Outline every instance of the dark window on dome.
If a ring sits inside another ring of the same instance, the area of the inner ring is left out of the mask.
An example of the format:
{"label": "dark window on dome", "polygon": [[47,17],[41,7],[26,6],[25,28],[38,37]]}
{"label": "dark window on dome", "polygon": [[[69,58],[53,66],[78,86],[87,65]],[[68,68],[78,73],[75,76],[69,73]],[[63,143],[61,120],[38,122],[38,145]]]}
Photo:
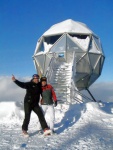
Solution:
{"label": "dark window on dome", "polygon": [[77,37],[79,39],[86,39],[88,35],[82,35],[78,34],[80,35],[74,34],[68,34],[72,37]]}
{"label": "dark window on dome", "polygon": [[55,36],[45,37],[44,36],[44,41],[48,44],[53,44],[63,35],[53,35]]}
{"label": "dark window on dome", "polygon": [[44,51],[44,45],[42,40],[38,49],[38,52]]}

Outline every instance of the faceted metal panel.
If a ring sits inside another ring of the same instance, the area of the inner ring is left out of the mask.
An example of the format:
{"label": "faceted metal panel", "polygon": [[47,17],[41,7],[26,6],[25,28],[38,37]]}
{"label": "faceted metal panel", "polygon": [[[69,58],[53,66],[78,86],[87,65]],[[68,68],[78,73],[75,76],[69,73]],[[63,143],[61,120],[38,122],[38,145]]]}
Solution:
{"label": "faceted metal panel", "polygon": [[40,42],[37,48],[36,54],[39,52],[44,52],[45,48],[44,47],[43,37],[42,39],[41,37]]}
{"label": "faceted metal panel", "polygon": [[84,89],[84,87],[88,87],[88,83],[90,76],[89,75],[85,75],[87,76],[83,76],[85,77],[76,82],[77,87],[81,89]]}
{"label": "faceted metal panel", "polygon": [[100,58],[101,55],[91,53],[87,54],[89,55],[90,64],[93,70],[95,67],[95,66]]}
{"label": "faceted metal panel", "polygon": [[72,63],[73,59],[73,52],[69,51],[71,52],[67,51],[66,53],[66,57],[67,63]]}
{"label": "faceted metal panel", "polygon": [[44,74],[46,74],[47,69],[49,65],[51,59],[52,58],[48,57],[48,55],[45,55],[45,61],[44,66],[45,64],[44,69]]}
{"label": "faceted metal panel", "polygon": [[[104,55],[100,41],[100,39],[96,36],[92,34],[82,35],[66,33],[62,34],[50,36],[49,36],[44,37],[43,35],[39,42],[39,44],[37,48],[37,52],[34,57],[36,61],[36,63],[39,65],[38,69],[38,73],[40,70],[42,74],[46,74],[46,72],[48,68],[52,57],[55,57],[57,62],[62,63],[60,62],[73,63],[77,63],[71,65],[77,68],[74,68],[73,79],[73,80],[75,83],[75,84],[79,90],[87,88],[96,81],[96,79],[100,76],[105,58]],[[37,53],[39,52],[44,52],[43,54]],[[47,48],[46,46],[48,46],[48,51],[47,51],[46,47]]]}
{"label": "faceted metal panel", "polygon": [[44,66],[45,62],[44,64],[45,60],[45,55],[42,54],[40,55],[35,56],[35,58],[39,65],[41,69],[42,74],[44,71]]}
{"label": "faceted metal panel", "polygon": [[76,59],[76,63],[83,58],[84,55],[86,55],[86,51],[85,53],[77,52],[75,54]]}
{"label": "faceted metal panel", "polygon": [[75,83],[76,83],[81,80],[83,80],[83,78],[89,74],[85,73],[79,73],[77,72],[75,77],[74,78]]}
{"label": "faceted metal panel", "polygon": [[100,71],[100,75],[101,73],[104,62],[105,57],[102,55],[101,56],[101,60]]}
{"label": "faceted metal panel", "polygon": [[88,87],[87,88],[91,85],[98,79],[99,75],[98,74],[94,74],[94,72],[90,77],[88,83]]}
{"label": "faceted metal panel", "polygon": [[90,75],[91,71],[90,66],[89,59],[88,55],[84,55],[86,56],[82,57],[82,59],[78,61],[76,65],[76,70],[78,74],[78,72],[81,73],[89,73]]}
{"label": "faceted metal panel", "polygon": [[71,38],[74,42],[75,43],[80,47],[81,47],[82,50],[87,51],[89,44],[90,40],[90,36],[88,35],[83,35],[73,34],[69,34]]}
{"label": "faceted metal panel", "polygon": [[101,59],[99,59],[99,61],[97,63],[93,72],[94,73],[99,75],[100,73],[100,69],[101,61],[100,63]]}
{"label": "faceted metal panel", "polygon": [[80,45],[77,45],[68,35],[67,38],[66,45],[67,43],[66,48],[66,50],[69,51],[82,52],[83,52],[85,51],[78,46]]}
{"label": "faceted metal panel", "polygon": [[98,48],[95,43],[92,37],[89,45],[89,50],[87,51],[94,53],[98,54],[97,53],[101,54],[101,50],[100,52],[99,49],[96,48]]}
{"label": "faceted metal panel", "polygon": [[61,38],[51,47],[50,52],[57,52],[55,53],[66,51],[66,35],[65,35]]}
{"label": "faceted metal panel", "polygon": [[96,43],[100,51],[102,52],[102,47],[101,46],[100,39],[94,36],[93,35],[94,40]]}

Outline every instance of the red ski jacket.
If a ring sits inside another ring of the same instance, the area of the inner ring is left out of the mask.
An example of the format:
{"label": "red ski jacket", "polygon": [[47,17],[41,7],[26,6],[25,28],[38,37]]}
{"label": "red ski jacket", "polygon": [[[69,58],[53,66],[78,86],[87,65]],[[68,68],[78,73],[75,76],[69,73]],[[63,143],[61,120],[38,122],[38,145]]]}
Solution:
{"label": "red ski jacket", "polygon": [[53,104],[53,101],[57,101],[57,98],[55,92],[53,88],[50,84],[46,84],[48,85],[42,86],[42,105],[49,105]]}

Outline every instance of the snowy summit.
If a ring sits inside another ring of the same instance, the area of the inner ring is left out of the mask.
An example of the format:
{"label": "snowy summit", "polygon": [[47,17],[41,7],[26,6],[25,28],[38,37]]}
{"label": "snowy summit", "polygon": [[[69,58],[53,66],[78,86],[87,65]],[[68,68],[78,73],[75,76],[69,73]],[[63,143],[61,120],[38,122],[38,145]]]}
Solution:
{"label": "snowy summit", "polygon": [[[4,96],[0,98],[0,150],[26,150],[24,149],[31,150],[104,150],[108,149],[109,150],[113,150],[113,102],[106,103],[108,102],[103,102],[99,103],[95,102],[86,102],[79,104],[68,105],[64,104],[59,104],[55,109],[55,130],[58,134],[50,136],[44,138],[43,135],[38,135],[38,125],[37,116],[32,112],[31,116],[31,120],[28,131],[30,135],[29,139],[22,136],[21,125],[24,117],[23,106],[23,102],[24,94],[22,90],[12,83],[11,79],[8,77],[3,80],[1,77],[0,80],[3,85],[0,89],[1,93],[5,93],[6,89],[10,89]],[[47,121],[49,121],[49,115],[46,116]]]}
{"label": "snowy summit", "polygon": [[[93,33],[85,24],[68,19],[69,20],[64,21],[53,26],[43,34],[41,38],[38,40],[34,55],[34,60],[35,66],[39,73],[48,75],[48,82],[49,80],[56,91],[58,100],[58,104],[55,108],[55,130],[57,134],[55,134],[45,137],[43,135],[39,135],[38,132],[39,122],[35,113],[32,111],[28,132],[30,136],[27,138],[23,137],[21,127],[24,117],[24,110],[23,106],[24,94],[25,92],[14,84],[9,77],[5,78],[6,79],[0,78],[1,84],[0,88],[0,92],[6,94],[1,94],[0,103],[0,150],[64,150],[113,150],[113,103],[97,102],[92,102],[88,100],[79,99],[74,90],[77,89],[84,89],[89,86],[97,79],[101,72],[104,60],[104,56],[100,42],[100,39],[93,34]],[[45,118],[49,126],[50,119],[49,113],[45,114]],[[75,34],[73,37],[73,33],[79,34],[83,33],[87,34],[86,36],[82,35],[82,38]],[[51,35],[55,35],[53,40],[51,40]],[[54,53],[56,53],[54,59],[50,59],[52,58]],[[73,86],[75,81],[75,86],[77,87]],[[28,77],[26,80],[29,81]],[[24,81],[26,79],[21,79]],[[59,37],[59,33],[61,34]]]}

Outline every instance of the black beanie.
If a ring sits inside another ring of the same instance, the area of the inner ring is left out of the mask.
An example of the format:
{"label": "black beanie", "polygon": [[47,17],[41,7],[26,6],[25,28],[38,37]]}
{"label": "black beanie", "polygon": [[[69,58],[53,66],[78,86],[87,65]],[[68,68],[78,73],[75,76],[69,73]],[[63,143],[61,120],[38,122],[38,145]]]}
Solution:
{"label": "black beanie", "polygon": [[41,81],[40,79],[41,83],[42,81],[46,81],[47,83],[47,78],[45,77],[41,77]]}

